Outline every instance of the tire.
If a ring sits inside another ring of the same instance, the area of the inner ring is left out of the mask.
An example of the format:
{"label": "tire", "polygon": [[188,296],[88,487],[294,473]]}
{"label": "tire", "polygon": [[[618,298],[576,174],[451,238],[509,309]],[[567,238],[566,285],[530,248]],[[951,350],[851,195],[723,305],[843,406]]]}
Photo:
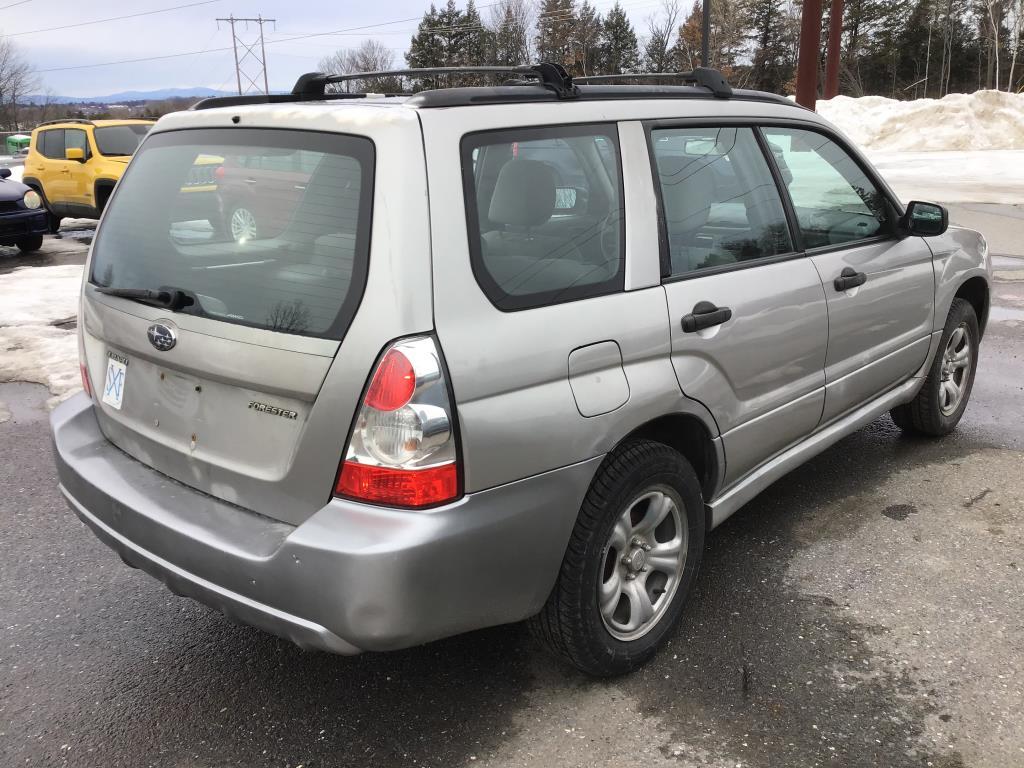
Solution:
{"label": "tire", "polygon": [[51,234],[57,234],[59,231],[62,218],[48,210],[47,213],[47,220],[48,232]]}
{"label": "tire", "polygon": [[952,303],[940,341],[938,349],[923,386],[913,400],[891,410],[890,414],[896,424],[905,432],[934,437],[947,435],[956,428],[967,406],[973,386],[979,355],[980,329],[974,308],[967,300],[956,298]]}
{"label": "tire", "polygon": [[[637,669],[654,655],[678,625],[696,578],[704,548],[705,514],[699,481],[692,467],[679,453],[666,445],[648,440],[634,440],[617,448],[604,459],[585,497],[554,588],[541,612],[528,622],[532,633],[555,654],[564,658],[582,672],[598,677],[621,675]],[[633,613],[646,593],[652,616],[643,624],[644,611]],[[673,545],[676,551],[674,576],[670,575]],[[659,509],[664,513],[662,524],[652,525],[659,517]],[[602,610],[599,594],[603,589],[606,600]],[[666,570],[661,570],[656,563],[665,563]],[[667,499],[676,510],[668,508]]]}
{"label": "tire", "polygon": [[25,238],[17,242],[16,245],[21,252],[26,253],[33,252],[39,250],[43,243],[43,235],[36,235],[31,237]]}

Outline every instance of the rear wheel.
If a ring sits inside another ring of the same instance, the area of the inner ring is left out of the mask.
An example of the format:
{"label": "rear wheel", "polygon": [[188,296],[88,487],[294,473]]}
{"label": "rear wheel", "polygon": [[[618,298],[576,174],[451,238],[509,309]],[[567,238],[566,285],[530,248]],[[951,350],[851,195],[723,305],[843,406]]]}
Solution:
{"label": "rear wheel", "polygon": [[973,386],[978,360],[980,331],[974,307],[966,300],[958,298],[953,301],[940,341],[939,348],[922,388],[911,402],[894,408],[891,415],[896,424],[905,431],[931,436],[943,436],[952,431],[958,424],[966,408]]}
{"label": "rear wheel", "polygon": [[43,243],[43,235],[35,235],[37,236],[28,237],[18,241],[16,245],[20,251],[27,253],[36,251],[40,249]]}
{"label": "rear wheel", "polygon": [[552,650],[589,675],[608,676],[631,672],[649,659],[667,639],[679,621],[694,582],[702,555],[705,530],[701,489],[693,469],[678,452],[662,444],[641,439],[620,446],[604,460],[586,496],[568,546],[556,586],[541,613],[530,621],[533,633]]}

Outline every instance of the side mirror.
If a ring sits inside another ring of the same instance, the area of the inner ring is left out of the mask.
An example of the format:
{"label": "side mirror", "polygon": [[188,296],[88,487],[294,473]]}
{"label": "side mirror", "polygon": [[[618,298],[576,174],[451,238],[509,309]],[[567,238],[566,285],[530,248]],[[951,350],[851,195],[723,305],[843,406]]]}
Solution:
{"label": "side mirror", "polygon": [[10,168],[5,167],[0,169],[0,178],[5,179],[9,178],[13,174]]}
{"label": "side mirror", "polygon": [[941,235],[947,231],[949,224],[948,212],[946,208],[937,204],[918,201],[911,201],[908,206],[905,213],[899,222],[899,229],[902,234],[910,236],[929,237]]}
{"label": "side mirror", "polygon": [[85,162],[85,151],[81,148],[67,148],[65,151],[65,159],[71,161]]}

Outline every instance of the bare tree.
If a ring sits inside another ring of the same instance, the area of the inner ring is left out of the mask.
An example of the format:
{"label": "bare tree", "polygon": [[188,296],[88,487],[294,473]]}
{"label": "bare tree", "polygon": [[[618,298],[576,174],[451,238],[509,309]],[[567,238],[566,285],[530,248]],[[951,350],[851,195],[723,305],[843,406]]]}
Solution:
{"label": "bare tree", "polygon": [[532,57],[531,44],[531,29],[534,23],[531,3],[526,0],[501,0],[490,7],[488,26],[491,30],[494,49],[493,56],[495,65],[520,65],[529,63]]}
{"label": "bare tree", "polygon": [[680,13],[679,0],[661,0],[661,6],[658,13],[647,18],[649,34],[644,50],[644,64],[647,71],[654,72],[668,71],[671,67],[671,59],[670,52]]}
{"label": "bare tree", "polygon": [[[331,74],[348,74],[362,72],[387,71],[394,68],[394,52],[377,39],[365,39],[357,49],[342,49],[320,60],[319,67],[321,71]],[[368,91],[388,93],[403,91],[401,79],[396,77],[385,77],[351,81],[331,86],[333,91],[354,92]]]}
{"label": "bare tree", "polygon": [[39,80],[30,64],[25,60],[16,45],[7,37],[0,37],[0,120],[8,130],[19,130],[18,117],[19,101],[30,95],[31,91],[39,87]]}
{"label": "bare tree", "polygon": [[1009,32],[1009,40],[1012,54],[1009,69],[1009,75],[1007,83],[1007,93],[1016,91],[1015,73],[1018,57],[1024,35],[1024,0],[1011,0],[1008,10]]}

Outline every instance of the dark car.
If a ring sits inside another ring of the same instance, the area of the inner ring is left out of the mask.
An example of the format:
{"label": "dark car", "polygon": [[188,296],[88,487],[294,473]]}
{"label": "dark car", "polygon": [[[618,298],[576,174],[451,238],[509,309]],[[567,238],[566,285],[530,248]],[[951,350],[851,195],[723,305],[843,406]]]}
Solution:
{"label": "dark car", "polygon": [[0,246],[17,246],[23,253],[37,250],[41,247],[44,235],[47,231],[47,214],[40,195],[29,187],[17,181],[10,179],[11,172],[10,168],[0,168]]}

